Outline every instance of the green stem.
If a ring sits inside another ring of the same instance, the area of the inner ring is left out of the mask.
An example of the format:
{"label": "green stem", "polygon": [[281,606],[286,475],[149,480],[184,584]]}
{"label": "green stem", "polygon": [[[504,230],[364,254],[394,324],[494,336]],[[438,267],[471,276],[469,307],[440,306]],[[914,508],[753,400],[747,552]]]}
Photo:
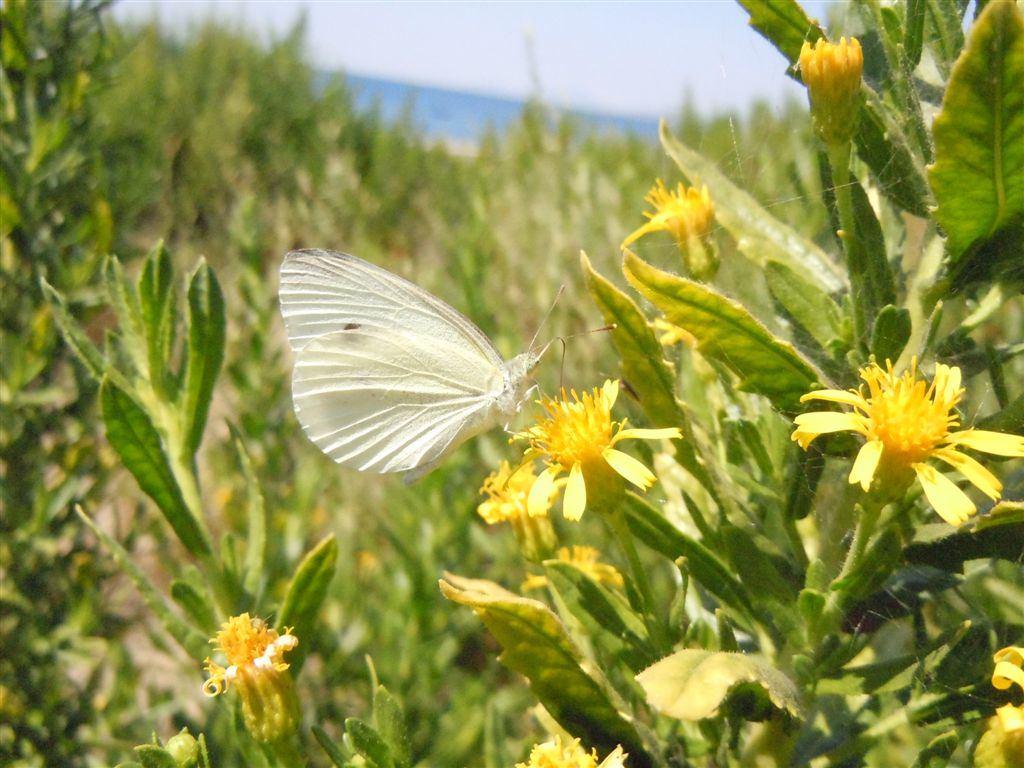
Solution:
{"label": "green stem", "polygon": [[852,305],[854,336],[858,343],[866,343],[866,319],[863,311],[865,290],[863,257],[857,241],[857,230],[851,189],[849,168],[852,146],[850,141],[827,145],[827,151],[835,200],[840,226],[839,236],[843,246],[851,283]]}
{"label": "green stem", "polygon": [[608,522],[626,557],[632,577],[638,588],[643,605],[643,618],[651,639],[657,647],[667,652],[670,647],[666,625],[654,599],[647,573],[640,560],[632,532],[629,527],[622,503],[623,495],[618,502],[602,510],[602,517]]}
{"label": "green stem", "polygon": [[271,762],[272,766],[280,766],[280,768],[301,768],[306,765],[306,761],[302,756],[297,747],[295,737],[290,737],[271,743],[269,747]]}
{"label": "green stem", "polygon": [[[833,585],[841,582],[857,570],[866,551],[868,543],[876,529],[880,514],[884,505],[884,500],[870,493],[858,508],[859,513],[852,543],[839,573],[833,581]],[[849,597],[845,591],[832,588],[829,592],[822,614],[814,633],[815,644],[828,635],[833,633],[835,629],[842,621],[844,613],[848,607]]]}

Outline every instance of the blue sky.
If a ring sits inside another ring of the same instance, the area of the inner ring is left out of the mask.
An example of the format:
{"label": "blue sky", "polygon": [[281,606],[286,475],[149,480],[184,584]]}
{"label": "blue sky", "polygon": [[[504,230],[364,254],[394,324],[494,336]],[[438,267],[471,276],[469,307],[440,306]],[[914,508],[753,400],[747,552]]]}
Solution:
{"label": "blue sky", "polygon": [[[284,34],[305,10],[310,61],[317,67],[469,91],[521,98],[537,92],[550,104],[645,116],[674,116],[687,93],[705,114],[742,107],[757,97],[780,101],[787,93],[802,96],[800,88],[785,77],[782,57],[746,24],[746,14],[733,0],[694,0],[671,2],[342,2],[285,0],[125,0],[114,7],[119,19],[146,19],[156,14],[166,26],[184,29],[210,15],[239,21],[262,37]],[[825,21],[827,1],[803,2],[809,14]]]}

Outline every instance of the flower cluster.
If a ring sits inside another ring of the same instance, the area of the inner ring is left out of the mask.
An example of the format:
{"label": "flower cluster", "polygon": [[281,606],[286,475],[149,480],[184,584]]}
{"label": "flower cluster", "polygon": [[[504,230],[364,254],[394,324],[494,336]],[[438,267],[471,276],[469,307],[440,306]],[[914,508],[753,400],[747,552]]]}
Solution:
{"label": "flower cluster", "polygon": [[1006,457],[1024,457],[1024,438],[1015,435],[975,429],[959,429],[959,418],[954,408],[963,396],[960,368],[938,364],[930,384],[919,378],[915,359],[909,370],[897,376],[890,362],[885,369],[873,363],[859,372],[867,387],[848,391],[827,389],[810,392],[802,397],[802,401],[821,400],[851,407],[853,412],[822,411],[802,414],[795,418],[796,428],[791,437],[805,449],[819,435],[843,431],[852,431],[863,435],[866,441],[859,451],[849,476],[850,483],[858,483],[867,491],[874,481],[890,489],[902,490],[916,476],[928,500],[941,517],[952,525],[960,525],[976,512],[976,506],[957,485],[926,461],[934,458],[959,471],[977,488],[994,500],[1000,497],[1002,486],[998,479],[976,460],[957,449],[967,448]]}

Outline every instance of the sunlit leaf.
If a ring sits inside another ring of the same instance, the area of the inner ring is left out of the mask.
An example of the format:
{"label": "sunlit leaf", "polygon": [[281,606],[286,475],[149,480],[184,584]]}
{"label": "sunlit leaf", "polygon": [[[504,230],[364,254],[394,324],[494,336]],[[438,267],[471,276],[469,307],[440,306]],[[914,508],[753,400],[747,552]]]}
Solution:
{"label": "sunlit leaf", "polygon": [[185,431],[186,441],[184,447],[189,458],[197,450],[202,438],[214,385],[223,360],[225,337],[225,313],[223,295],[214,274],[205,261],[201,261],[191,278],[188,290],[188,354],[185,381],[185,397],[183,405],[186,427]]}
{"label": "sunlit leaf", "polygon": [[411,750],[406,731],[405,722],[401,707],[398,702],[384,686],[378,686],[374,692],[373,703],[374,724],[378,733],[387,746],[397,768],[407,768],[411,761]]}
{"label": "sunlit leaf", "polygon": [[690,332],[697,340],[701,353],[723,364],[738,376],[740,390],[766,395],[779,410],[790,411],[798,406],[800,396],[813,389],[816,382],[824,381],[824,376],[789,343],[774,336],[741,305],[721,295],[708,286],[656,269],[627,251],[624,260],[624,271],[631,284],[666,315],[668,321]]}
{"label": "sunlit leaf", "polygon": [[388,746],[378,732],[365,722],[357,718],[346,718],[345,723],[346,735],[357,752],[364,757],[376,768],[395,768],[395,763]]}
{"label": "sunlit leaf", "polygon": [[108,440],[144,492],[154,500],[184,546],[194,555],[199,557],[211,554],[210,541],[201,523],[185,501],[160,435],[147,414],[132,396],[107,377],[101,384],[100,399]]}
{"label": "sunlit leaf", "polygon": [[175,315],[174,272],[170,255],[161,242],[148,254],[138,288],[141,313],[146,335],[150,381],[157,391],[164,391],[166,369],[171,357]]}
{"label": "sunlit leaf", "polygon": [[825,35],[816,20],[812,20],[796,0],[738,0],[739,4],[750,13],[749,24],[776,47],[790,63],[794,62],[798,59],[802,44],[806,40],[813,42]]}
{"label": "sunlit leaf", "polygon": [[1020,227],[1024,216],[1024,36],[1024,16],[1015,3],[1004,0],[992,0],[985,8],[973,26],[968,43],[955,65],[945,94],[941,111],[934,123],[935,163],[928,169],[938,205],[934,216],[948,235],[947,247],[954,263],[974,244],[1009,226]]}
{"label": "sunlit leaf", "polygon": [[[794,682],[759,655],[686,649],[660,660],[635,677],[646,693],[649,703],[664,714],[683,720],[699,720],[715,716],[718,712],[742,691],[747,694],[758,688],[771,706],[797,718],[802,712],[798,689]],[[761,715],[757,720],[766,716],[756,702],[752,708]]]}
{"label": "sunlit leaf", "polygon": [[[293,627],[298,638],[311,635],[319,611],[335,573],[338,553],[338,546],[334,535],[330,534],[305,556],[296,570],[277,618],[276,625],[279,630]],[[300,644],[290,656],[291,665],[299,669],[305,656],[304,649],[309,646]]]}
{"label": "sunlit leaf", "polygon": [[531,689],[550,714],[569,732],[602,753],[610,752],[619,744],[630,754],[630,766],[649,766],[651,761],[634,726],[620,714],[605,685],[599,682],[581,666],[582,657],[559,620],[543,603],[518,596],[489,581],[464,578],[448,574],[440,583],[442,593],[450,600],[471,607],[503,647],[499,660],[507,667],[527,677]]}

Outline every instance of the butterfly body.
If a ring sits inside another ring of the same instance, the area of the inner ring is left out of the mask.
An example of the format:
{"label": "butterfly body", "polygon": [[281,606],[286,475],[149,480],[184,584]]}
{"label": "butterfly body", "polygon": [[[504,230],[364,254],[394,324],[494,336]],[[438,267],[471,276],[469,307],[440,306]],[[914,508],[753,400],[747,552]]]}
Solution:
{"label": "butterfly body", "polygon": [[297,417],[308,437],[336,462],[365,472],[408,472],[412,480],[430,470],[467,439],[498,425],[507,425],[518,410],[528,387],[528,376],[541,357],[531,350],[505,362],[487,337],[461,313],[409,281],[348,254],[319,250],[304,250],[287,253],[281,271],[280,299],[288,337],[295,356],[293,399]]}

